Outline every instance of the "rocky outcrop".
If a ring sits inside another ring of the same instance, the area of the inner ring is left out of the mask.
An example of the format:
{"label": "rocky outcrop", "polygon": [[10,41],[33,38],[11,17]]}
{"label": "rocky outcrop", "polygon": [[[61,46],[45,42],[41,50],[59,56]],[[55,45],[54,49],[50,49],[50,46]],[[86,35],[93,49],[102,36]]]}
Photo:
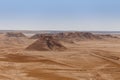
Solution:
{"label": "rocky outcrop", "polygon": [[10,37],[27,37],[22,33],[17,33],[9,32],[5,34],[7,35],[5,36]]}
{"label": "rocky outcrop", "polygon": [[102,38],[97,35],[91,34],[93,33],[85,32],[61,32],[63,33],[49,34],[37,34],[31,37],[31,39],[38,39],[44,36],[51,36],[59,40],[69,40],[67,39],[72,40],[79,40],[92,39],[100,39]]}
{"label": "rocky outcrop", "polygon": [[58,41],[52,37],[50,36],[45,36],[38,39],[38,40],[26,48],[28,50],[33,50],[44,51],[48,51],[52,50],[59,51],[64,50],[67,48],[65,47]]}

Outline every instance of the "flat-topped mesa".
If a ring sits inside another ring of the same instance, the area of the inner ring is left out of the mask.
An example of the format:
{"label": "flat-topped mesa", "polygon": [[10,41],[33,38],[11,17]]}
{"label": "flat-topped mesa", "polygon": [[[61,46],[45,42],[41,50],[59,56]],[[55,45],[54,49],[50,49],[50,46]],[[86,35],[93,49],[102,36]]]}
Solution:
{"label": "flat-topped mesa", "polygon": [[5,34],[7,37],[27,37],[22,33],[13,32],[9,32]]}
{"label": "flat-topped mesa", "polygon": [[66,49],[66,47],[65,47],[59,42],[51,36],[46,36],[39,38],[37,41],[30,45],[25,49],[30,50],[44,51],[53,51],[51,50],[56,51],[62,51]]}

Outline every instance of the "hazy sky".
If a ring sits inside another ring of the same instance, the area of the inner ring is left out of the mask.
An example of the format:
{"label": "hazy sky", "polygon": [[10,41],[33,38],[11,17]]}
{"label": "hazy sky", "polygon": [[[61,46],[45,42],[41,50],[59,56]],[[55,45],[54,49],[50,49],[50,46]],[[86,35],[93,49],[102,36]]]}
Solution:
{"label": "hazy sky", "polygon": [[17,29],[22,30],[26,29],[24,30],[105,30],[103,31],[108,30],[110,31],[115,30],[120,31],[120,0],[0,0],[0,29],[5,29],[12,30],[12,29],[16,30]]}

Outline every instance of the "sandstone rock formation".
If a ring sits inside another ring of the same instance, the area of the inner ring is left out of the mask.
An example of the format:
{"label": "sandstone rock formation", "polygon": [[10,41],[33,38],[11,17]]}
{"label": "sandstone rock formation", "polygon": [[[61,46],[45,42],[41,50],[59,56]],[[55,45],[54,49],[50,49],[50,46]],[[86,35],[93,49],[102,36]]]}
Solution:
{"label": "sandstone rock formation", "polygon": [[49,36],[45,36],[38,39],[38,40],[26,48],[28,50],[32,50],[45,51],[53,50],[58,51],[65,50],[66,48],[60,43],[55,39],[53,37]]}
{"label": "sandstone rock formation", "polygon": [[5,34],[7,35],[5,36],[10,37],[27,37],[22,33],[17,33],[9,32]]}

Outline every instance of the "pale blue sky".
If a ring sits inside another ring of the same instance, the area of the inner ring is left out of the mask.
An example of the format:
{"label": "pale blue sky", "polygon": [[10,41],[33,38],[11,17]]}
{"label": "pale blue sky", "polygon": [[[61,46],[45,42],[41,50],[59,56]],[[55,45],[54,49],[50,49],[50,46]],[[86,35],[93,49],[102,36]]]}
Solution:
{"label": "pale blue sky", "polygon": [[120,31],[120,0],[0,0],[0,29],[5,29],[10,30],[12,29],[17,30],[15,29],[24,30],[104,30],[113,31],[111,30]]}

